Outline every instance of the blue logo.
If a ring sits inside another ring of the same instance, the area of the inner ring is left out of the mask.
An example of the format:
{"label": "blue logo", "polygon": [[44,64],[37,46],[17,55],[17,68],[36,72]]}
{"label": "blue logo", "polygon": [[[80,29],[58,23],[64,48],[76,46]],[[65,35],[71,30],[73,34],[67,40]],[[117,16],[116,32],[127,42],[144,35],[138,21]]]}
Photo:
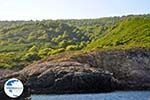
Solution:
{"label": "blue logo", "polygon": [[23,92],[24,87],[23,86],[22,82],[19,80],[15,78],[11,78],[13,79],[9,79],[4,85],[4,90],[7,96],[11,97],[12,98],[16,98],[20,96]]}

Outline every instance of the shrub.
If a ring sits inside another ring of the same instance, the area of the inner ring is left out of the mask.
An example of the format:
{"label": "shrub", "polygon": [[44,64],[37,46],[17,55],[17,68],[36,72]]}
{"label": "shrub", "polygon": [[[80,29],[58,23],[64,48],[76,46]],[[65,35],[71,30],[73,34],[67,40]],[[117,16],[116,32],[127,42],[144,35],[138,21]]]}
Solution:
{"label": "shrub", "polygon": [[30,61],[38,60],[42,58],[38,55],[38,54],[34,52],[32,52],[25,54],[25,56],[23,58],[23,60]]}
{"label": "shrub", "polygon": [[70,45],[66,47],[67,52],[68,51],[71,50],[78,50],[80,48],[76,45]]}

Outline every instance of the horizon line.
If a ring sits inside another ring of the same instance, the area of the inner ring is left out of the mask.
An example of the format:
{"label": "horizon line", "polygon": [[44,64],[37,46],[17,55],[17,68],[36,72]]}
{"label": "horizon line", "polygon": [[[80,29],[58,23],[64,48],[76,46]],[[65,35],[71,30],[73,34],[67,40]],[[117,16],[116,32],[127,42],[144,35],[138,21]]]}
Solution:
{"label": "horizon line", "polygon": [[25,19],[13,20],[15,19],[9,20],[0,20],[0,22],[9,22],[13,21],[11,22],[19,21],[17,22],[21,21],[19,22],[24,21],[45,21],[50,20],[54,21],[65,20],[82,20],[95,19],[109,18],[118,17],[122,17],[126,16],[124,17],[131,16],[136,16],[145,15],[149,15],[150,13],[142,13],[140,14],[129,14],[119,15],[105,16],[97,17],[93,17],[89,18],[91,17],[87,18],[64,18],[52,19],[54,18],[48,19],[49,18],[45,19],[47,18],[43,19],[45,18],[41,19]]}

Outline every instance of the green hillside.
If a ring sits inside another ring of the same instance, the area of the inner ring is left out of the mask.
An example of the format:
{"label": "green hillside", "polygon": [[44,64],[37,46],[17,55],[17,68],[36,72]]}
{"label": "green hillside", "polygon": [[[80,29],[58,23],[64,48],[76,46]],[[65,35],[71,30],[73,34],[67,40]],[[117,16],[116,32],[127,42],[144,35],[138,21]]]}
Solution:
{"label": "green hillside", "polygon": [[140,47],[145,47],[149,48],[150,46],[150,16],[146,15],[148,16],[130,16],[125,18],[119,22],[114,25],[108,32],[98,39],[94,41],[93,41],[89,44],[88,45],[86,49],[90,49],[105,48],[123,48]]}
{"label": "green hillside", "polygon": [[57,54],[62,52],[77,51],[89,51],[94,49],[111,48],[122,48],[141,47],[145,47],[150,48],[150,15],[129,15],[131,16],[115,17],[101,18],[97,19],[69,20],[59,20],[53,21],[55,20],[32,21],[0,21],[0,68],[16,68],[20,69],[26,66],[34,61],[49,57],[49,56]]}

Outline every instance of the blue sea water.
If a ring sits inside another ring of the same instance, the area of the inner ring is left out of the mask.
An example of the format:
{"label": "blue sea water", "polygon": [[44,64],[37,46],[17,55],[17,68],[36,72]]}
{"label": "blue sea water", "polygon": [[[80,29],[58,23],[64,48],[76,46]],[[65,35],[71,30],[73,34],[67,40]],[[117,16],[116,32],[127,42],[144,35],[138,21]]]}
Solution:
{"label": "blue sea water", "polygon": [[80,94],[64,95],[33,95],[31,96],[32,100],[150,100],[150,91],[127,91],[121,92],[123,91],[119,91],[117,92],[106,93],[92,94]]}

